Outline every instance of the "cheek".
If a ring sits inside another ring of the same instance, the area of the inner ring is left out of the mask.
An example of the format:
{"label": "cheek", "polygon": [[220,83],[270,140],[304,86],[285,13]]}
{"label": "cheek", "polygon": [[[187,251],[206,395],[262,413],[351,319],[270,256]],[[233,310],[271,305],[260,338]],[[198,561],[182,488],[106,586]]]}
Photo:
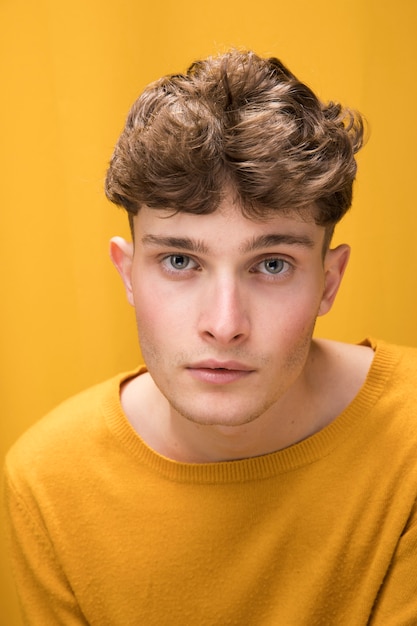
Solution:
{"label": "cheek", "polygon": [[170,345],[180,343],[184,337],[183,327],[190,327],[189,307],[187,308],[181,298],[174,298],[165,290],[159,289],[156,281],[149,280],[137,282],[134,286],[134,304],[136,320],[140,343],[144,353],[146,349],[157,350],[168,350]]}
{"label": "cheek", "polygon": [[162,314],[163,304],[164,300],[160,299],[156,290],[152,288],[152,285],[149,281],[139,280],[138,277],[133,277],[132,283],[133,295],[133,301],[138,328],[141,332],[144,328],[152,327],[152,325],[158,326],[158,322],[159,318]]}
{"label": "cheek", "polygon": [[269,319],[269,326],[267,334],[264,329],[259,339],[266,352],[270,354],[272,361],[276,363],[278,368],[286,370],[288,375],[297,374],[304,364],[308,355],[316,321],[319,303],[317,298],[302,298],[285,306],[277,311],[276,315]]}
{"label": "cheek", "polygon": [[155,366],[159,367],[162,360],[162,356],[167,350],[167,340],[169,337],[166,330],[169,325],[166,319],[166,314],[161,312],[161,307],[156,298],[152,297],[147,293],[145,298],[141,297],[141,293],[135,292],[135,315],[140,348],[143,358],[149,369],[153,369]]}
{"label": "cheek", "polygon": [[303,335],[303,330],[308,330],[314,324],[319,312],[321,301],[322,288],[320,284],[315,284],[306,289],[304,285],[299,288],[296,287],[285,295],[285,297],[278,297],[268,308],[269,311],[275,311],[274,315],[269,320],[279,327],[283,333],[289,333],[292,335],[297,332]]}

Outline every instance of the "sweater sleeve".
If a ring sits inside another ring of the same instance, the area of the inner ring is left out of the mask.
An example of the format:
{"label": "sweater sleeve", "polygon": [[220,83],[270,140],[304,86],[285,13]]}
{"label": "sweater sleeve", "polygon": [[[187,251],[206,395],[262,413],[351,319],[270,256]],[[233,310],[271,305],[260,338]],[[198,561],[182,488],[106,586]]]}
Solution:
{"label": "sweater sleeve", "polygon": [[58,624],[65,626],[88,626],[70,586],[59,564],[50,541],[40,521],[30,512],[23,499],[14,487],[6,471],[5,479],[6,517],[8,524],[13,571],[20,601],[24,622],[27,626],[54,626]]}
{"label": "sweater sleeve", "polygon": [[408,525],[397,546],[393,558],[382,585],[369,623],[373,626],[415,626],[417,622],[417,518],[415,517],[413,523]]}

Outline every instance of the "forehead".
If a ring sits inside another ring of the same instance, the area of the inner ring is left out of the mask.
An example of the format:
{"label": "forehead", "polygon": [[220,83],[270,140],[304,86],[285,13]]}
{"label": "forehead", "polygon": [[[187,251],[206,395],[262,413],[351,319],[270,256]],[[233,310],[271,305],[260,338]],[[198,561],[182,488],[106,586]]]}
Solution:
{"label": "forehead", "polygon": [[236,249],[241,252],[251,247],[251,243],[261,240],[267,241],[271,236],[276,237],[277,244],[280,238],[284,243],[297,243],[306,247],[313,248],[322,244],[325,229],[315,223],[313,210],[302,216],[297,212],[272,212],[261,219],[255,219],[247,217],[243,214],[239,206],[234,203],[225,201],[215,212],[208,214],[193,214],[182,212],[173,213],[167,210],[142,207],[134,219],[134,227],[135,241],[156,245],[159,240],[171,238],[186,238],[198,242],[209,251],[219,249]]}

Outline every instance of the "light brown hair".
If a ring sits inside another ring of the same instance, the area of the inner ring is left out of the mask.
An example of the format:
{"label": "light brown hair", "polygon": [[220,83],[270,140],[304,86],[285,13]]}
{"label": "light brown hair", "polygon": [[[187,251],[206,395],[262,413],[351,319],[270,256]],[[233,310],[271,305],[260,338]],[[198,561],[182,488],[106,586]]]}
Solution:
{"label": "light brown hair", "polygon": [[193,63],[186,74],[169,75],[149,85],[132,106],[123,131],[115,148],[107,174],[105,189],[108,198],[128,211],[131,220],[142,205],[192,213],[209,213],[216,210],[226,191],[232,189],[245,215],[259,219],[273,211],[302,211],[315,206],[314,217],[317,223],[332,229],[350,207],[352,200],[352,187],[356,172],[355,154],[363,142],[363,121],[359,114],[333,102],[323,103],[276,58],[263,59],[252,52],[233,51]]}

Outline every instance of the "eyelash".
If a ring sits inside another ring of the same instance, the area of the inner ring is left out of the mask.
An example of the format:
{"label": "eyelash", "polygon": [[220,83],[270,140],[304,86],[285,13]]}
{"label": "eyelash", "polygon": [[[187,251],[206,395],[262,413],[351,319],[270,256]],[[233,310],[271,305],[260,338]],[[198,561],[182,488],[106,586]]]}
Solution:
{"label": "eyelash", "polygon": [[[293,265],[287,260],[279,256],[269,256],[258,261],[248,270],[252,273],[258,273],[269,279],[277,279],[287,274],[293,270]],[[188,255],[179,253],[164,256],[161,260],[161,264],[165,272],[170,274],[176,276],[193,271],[198,271],[201,267],[198,262]],[[278,262],[281,266],[281,271],[275,273],[256,269],[260,266],[269,262]],[[172,264],[173,259],[182,258],[187,262],[184,268],[175,268]]]}
{"label": "eyelash", "polygon": [[[173,254],[162,257],[161,263],[165,271],[169,273],[176,274],[182,273],[188,270],[188,271],[197,269],[199,266],[197,262],[188,255],[177,253],[179,254]],[[175,268],[172,264],[172,260],[175,258],[182,258],[187,260],[187,264],[186,264],[185,268]],[[194,265],[194,267],[189,268],[190,260]]]}

